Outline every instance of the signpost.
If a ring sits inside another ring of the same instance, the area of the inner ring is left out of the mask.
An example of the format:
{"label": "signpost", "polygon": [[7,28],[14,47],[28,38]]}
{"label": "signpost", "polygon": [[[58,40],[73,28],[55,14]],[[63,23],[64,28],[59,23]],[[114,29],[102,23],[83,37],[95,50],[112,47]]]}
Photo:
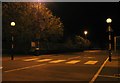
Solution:
{"label": "signpost", "polygon": [[109,39],[109,47],[108,52],[109,50],[109,61],[111,62],[112,61],[111,56],[112,55],[111,48],[112,47],[111,44],[111,35],[112,29],[110,25],[112,21],[112,20],[113,19],[109,18],[105,21],[108,23],[108,27]]}
{"label": "signpost", "polygon": [[[11,60],[14,60],[14,45],[13,41],[14,43],[14,38],[13,33],[14,35],[13,29],[12,27],[12,34],[11,32],[12,36],[12,38],[11,36],[12,40],[11,53]],[[14,27],[15,26],[15,22],[11,22],[11,26]]]}

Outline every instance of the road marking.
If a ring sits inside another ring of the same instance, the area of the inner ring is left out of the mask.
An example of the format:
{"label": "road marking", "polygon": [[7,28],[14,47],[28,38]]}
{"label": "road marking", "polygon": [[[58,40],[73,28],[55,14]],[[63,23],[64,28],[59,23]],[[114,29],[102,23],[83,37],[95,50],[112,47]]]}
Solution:
{"label": "road marking", "polygon": [[91,59],[96,57],[83,57],[86,58]]}
{"label": "road marking", "polygon": [[30,59],[25,59],[22,61],[31,61],[39,59],[40,58],[34,58]]}
{"label": "road marking", "polygon": [[103,75],[97,75],[101,77],[105,77],[116,78],[120,78],[120,77],[115,76]]}
{"label": "road marking", "polygon": [[88,51],[83,51],[86,52],[101,52],[101,50],[90,50]]}
{"label": "road marking", "polygon": [[59,63],[67,60],[55,60],[48,63]]}
{"label": "road marking", "polygon": [[96,79],[101,71],[105,65],[109,58],[110,57],[108,57],[101,66],[99,70],[97,72],[89,83],[93,83]]}
{"label": "road marking", "polygon": [[74,60],[66,62],[66,64],[75,64],[81,61],[79,60]]}
{"label": "road marking", "polygon": [[37,62],[44,62],[52,60],[53,59],[44,59],[40,60],[37,60]]}
{"label": "road marking", "polygon": [[14,69],[5,71],[6,73],[16,71],[23,70],[36,67],[42,66],[47,64],[38,64],[40,65],[35,65],[26,67]]}
{"label": "road marking", "polygon": [[92,64],[93,65],[97,63],[99,61],[88,61],[85,63],[83,64]]}

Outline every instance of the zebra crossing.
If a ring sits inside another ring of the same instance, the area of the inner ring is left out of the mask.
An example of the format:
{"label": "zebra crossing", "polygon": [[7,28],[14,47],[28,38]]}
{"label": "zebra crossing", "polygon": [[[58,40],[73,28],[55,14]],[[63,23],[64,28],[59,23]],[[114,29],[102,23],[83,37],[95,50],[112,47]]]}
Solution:
{"label": "zebra crossing", "polygon": [[[32,58],[30,59],[24,59],[21,61],[28,62],[32,61],[36,62],[40,62],[38,63],[43,62],[45,62],[53,64],[60,63],[70,64],[74,64],[81,63],[82,60],[78,59],[71,60],[63,59],[58,59],[54,60],[56,59],[46,58],[42,59],[36,58]],[[85,62],[82,64],[89,65],[94,65],[98,63],[98,61],[94,60],[89,60]]]}
{"label": "zebra crossing", "polygon": [[53,59],[43,59],[41,60],[37,60],[37,62],[46,62],[51,60]]}
{"label": "zebra crossing", "polygon": [[26,59],[22,61],[33,61],[39,59],[37,58],[32,58],[30,59]]}
{"label": "zebra crossing", "polygon": [[56,60],[49,62],[50,63],[58,63],[66,61],[67,60]]}
{"label": "zebra crossing", "polygon": [[86,61],[88,62],[84,63],[85,64],[95,64],[99,61]]}
{"label": "zebra crossing", "polygon": [[65,63],[68,64],[75,64],[81,61],[79,60],[72,60]]}

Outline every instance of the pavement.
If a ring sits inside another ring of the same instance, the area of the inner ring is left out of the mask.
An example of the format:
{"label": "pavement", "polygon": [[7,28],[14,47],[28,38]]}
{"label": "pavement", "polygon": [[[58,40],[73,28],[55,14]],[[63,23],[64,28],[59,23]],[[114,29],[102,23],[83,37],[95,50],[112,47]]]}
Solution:
{"label": "pavement", "polygon": [[112,61],[110,62],[111,61],[107,61],[103,69],[98,76],[98,79],[97,77],[96,82],[103,80],[101,81],[107,81],[111,82],[111,81],[115,83],[119,82],[120,80],[120,55],[117,51],[117,53],[113,53],[112,56]]}
{"label": "pavement", "polygon": [[14,60],[11,60],[11,58],[6,56],[7,57],[2,57],[2,65],[1,69],[3,74],[2,73],[2,77],[3,83],[8,82],[34,82],[32,83],[39,82],[44,81],[44,82],[48,81],[52,82],[51,81],[57,82],[55,81],[76,82],[87,82],[91,83],[96,82],[94,83],[103,82],[108,82],[117,83],[120,79],[120,73],[119,68],[120,70],[119,64],[120,58],[119,53],[114,53],[112,56],[112,62],[109,62],[108,60],[108,56],[106,51],[98,50],[88,50],[90,51],[80,52],[67,53],[59,54],[52,54],[36,56],[29,55],[27,56],[15,56]]}

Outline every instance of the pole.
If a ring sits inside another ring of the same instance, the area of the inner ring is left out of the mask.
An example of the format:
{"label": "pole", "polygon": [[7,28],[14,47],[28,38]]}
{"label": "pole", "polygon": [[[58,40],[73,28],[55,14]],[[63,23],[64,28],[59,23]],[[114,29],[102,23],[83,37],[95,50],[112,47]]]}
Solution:
{"label": "pole", "polygon": [[114,50],[116,53],[116,36],[114,36]]}
{"label": "pole", "polygon": [[[37,43],[36,51],[36,55],[39,55],[39,46],[40,40],[39,42],[40,37],[40,33],[37,33],[36,36],[37,40],[36,44]],[[39,19],[39,1],[38,3],[38,10],[37,15]],[[38,18],[38,22],[39,24],[39,20]]]}
{"label": "pole", "polygon": [[11,54],[11,60],[14,60],[14,54],[13,56],[14,52],[13,54],[14,50],[14,46],[13,41],[14,43],[14,38],[12,34],[12,43]]}
{"label": "pole", "polygon": [[85,39],[87,39],[86,33],[85,35]]}
{"label": "pole", "polygon": [[111,47],[111,31],[110,27],[111,29],[110,24],[108,28],[109,32],[109,60],[111,63],[111,53],[112,55],[111,49],[112,45]]}
{"label": "pole", "polygon": [[12,41],[11,52],[11,60],[15,59],[14,58],[14,31],[13,27],[15,26],[15,22],[11,22],[11,27],[12,25],[11,31],[12,29],[11,34],[12,38],[11,36],[12,40],[11,38]]}

